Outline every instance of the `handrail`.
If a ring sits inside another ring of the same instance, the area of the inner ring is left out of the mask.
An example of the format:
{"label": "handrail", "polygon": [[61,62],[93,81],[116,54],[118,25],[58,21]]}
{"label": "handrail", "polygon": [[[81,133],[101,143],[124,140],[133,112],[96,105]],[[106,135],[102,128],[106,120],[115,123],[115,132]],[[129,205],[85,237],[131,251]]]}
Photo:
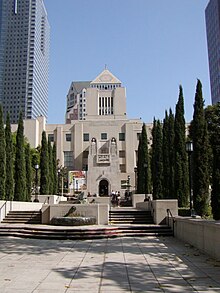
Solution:
{"label": "handrail", "polygon": [[[167,209],[167,214],[168,226],[170,227],[172,228],[172,235],[173,233],[173,237],[174,236],[175,218],[174,218],[170,209]],[[170,224],[170,218],[172,222],[172,227],[171,226]]]}
{"label": "handrail", "polygon": [[1,218],[2,214],[2,210],[5,206],[5,215],[6,217],[7,209],[7,201],[5,201],[5,203],[1,206],[0,211],[0,223],[2,219]]}

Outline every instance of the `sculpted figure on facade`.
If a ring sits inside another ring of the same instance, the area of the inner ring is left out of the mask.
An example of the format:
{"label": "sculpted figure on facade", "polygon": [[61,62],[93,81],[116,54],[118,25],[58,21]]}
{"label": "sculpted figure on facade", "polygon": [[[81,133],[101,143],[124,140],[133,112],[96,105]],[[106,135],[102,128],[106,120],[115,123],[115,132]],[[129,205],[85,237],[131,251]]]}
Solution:
{"label": "sculpted figure on facade", "polygon": [[97,151],[97,147],[96,138],[93,137],[91,141],[91,155],[96,155]]}

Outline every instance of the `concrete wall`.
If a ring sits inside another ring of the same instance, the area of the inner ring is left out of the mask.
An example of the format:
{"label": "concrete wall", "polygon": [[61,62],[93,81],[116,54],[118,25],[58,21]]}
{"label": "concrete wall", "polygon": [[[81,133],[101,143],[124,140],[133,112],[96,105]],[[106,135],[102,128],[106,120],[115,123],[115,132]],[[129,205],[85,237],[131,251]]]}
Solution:
{"label": "concrete wall", "polygon": [[[67,198],[63,196],[55,195],[38,195],[37,197],[40,203],[49,204],[57,204],[61,201],[67,201]],[[35,195],[32,195],[31,200],[34,201],[35,197]]]}
{"label": "concrete wall", "polygon": [[148,201],[144,202],[140,202],[136,203],[136,208],[140,210],[150,211],[151,209],[151,203]]}
{"label": "concrete wall", "polygon": [[42,210],[42,224],[49,224],[52,218],[55,217],[61,217],[68,213],[71,207],[75,206],[76,207],[76,211],[75,212],[77,215],[89,217],[96,217],[96,224],[102,225],[106,225],[108,224],[108,220],[109,208],[107,204],[90,204],[92,205],[84,204],[60,204],[58,205],[43,205]]}
{"label": "concrete wall", "polygon": [[175,217],[175,237],[194,246],[203,252],[220,261],[220,221],[211,221],[200,219],[187,218],[179,217]]}
{"label": "concrete wall", "polygon": [[143,203],[146,197],[148,197],[151,201],[152,199],[152,194],[145,194],[147,195],[143,194],[132,194],[132,204],[134,208],[137,207],[138,202],[139,203]]}
{"label": "concrete wall", "polygon": [[169,209],[174,217],[177,216],[178,216],[178,201],[176,200],[172,200],[166,199],[168,200],[154,200],[150,202],[151,204],[151,211],[154,221],[155,224],[165,224],[166,222],[167,213],[167,209]]}

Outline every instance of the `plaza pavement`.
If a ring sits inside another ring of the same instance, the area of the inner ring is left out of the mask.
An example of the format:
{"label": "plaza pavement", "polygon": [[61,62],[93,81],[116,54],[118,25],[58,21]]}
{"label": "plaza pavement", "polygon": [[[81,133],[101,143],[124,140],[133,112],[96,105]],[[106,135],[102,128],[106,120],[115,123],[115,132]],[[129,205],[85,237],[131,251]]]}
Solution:
{"label": "plaza pavement", "polygon": [[203,293],[220,292],[220,263],[202,254],[198,250],[171,237],[117,238],[80,241],[62,240],[47,240],[0,237],[0,293],[53,293],[88,292],[92,293],[99,292],[109,292],[113,293],[126,292],[203,292]]}

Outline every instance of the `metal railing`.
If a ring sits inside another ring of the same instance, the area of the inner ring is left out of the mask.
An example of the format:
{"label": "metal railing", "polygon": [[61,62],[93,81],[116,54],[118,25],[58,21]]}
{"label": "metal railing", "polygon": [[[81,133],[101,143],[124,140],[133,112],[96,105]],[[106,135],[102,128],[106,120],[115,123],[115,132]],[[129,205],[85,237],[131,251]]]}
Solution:
{"label": "metal railing", "polygon": [[[3,202],[5,203],[0,207],[0,223],[6,216],[8,211],[11,211],[12,209],[12,201],[10,201],[10,204],[9,209],[7,212],[7,208],[8,204],[7,206],[8,201]],[[3,211],[4,209],[4,213]]]}
{"label": "metal railing", "polygon": [[171,226],[172,232],[173,237],[175,234],[174,235],[175,230],[174,232],[175,226],[175,218],[174,218],[170,209],[167,209],[167,224],[170,228]]}

